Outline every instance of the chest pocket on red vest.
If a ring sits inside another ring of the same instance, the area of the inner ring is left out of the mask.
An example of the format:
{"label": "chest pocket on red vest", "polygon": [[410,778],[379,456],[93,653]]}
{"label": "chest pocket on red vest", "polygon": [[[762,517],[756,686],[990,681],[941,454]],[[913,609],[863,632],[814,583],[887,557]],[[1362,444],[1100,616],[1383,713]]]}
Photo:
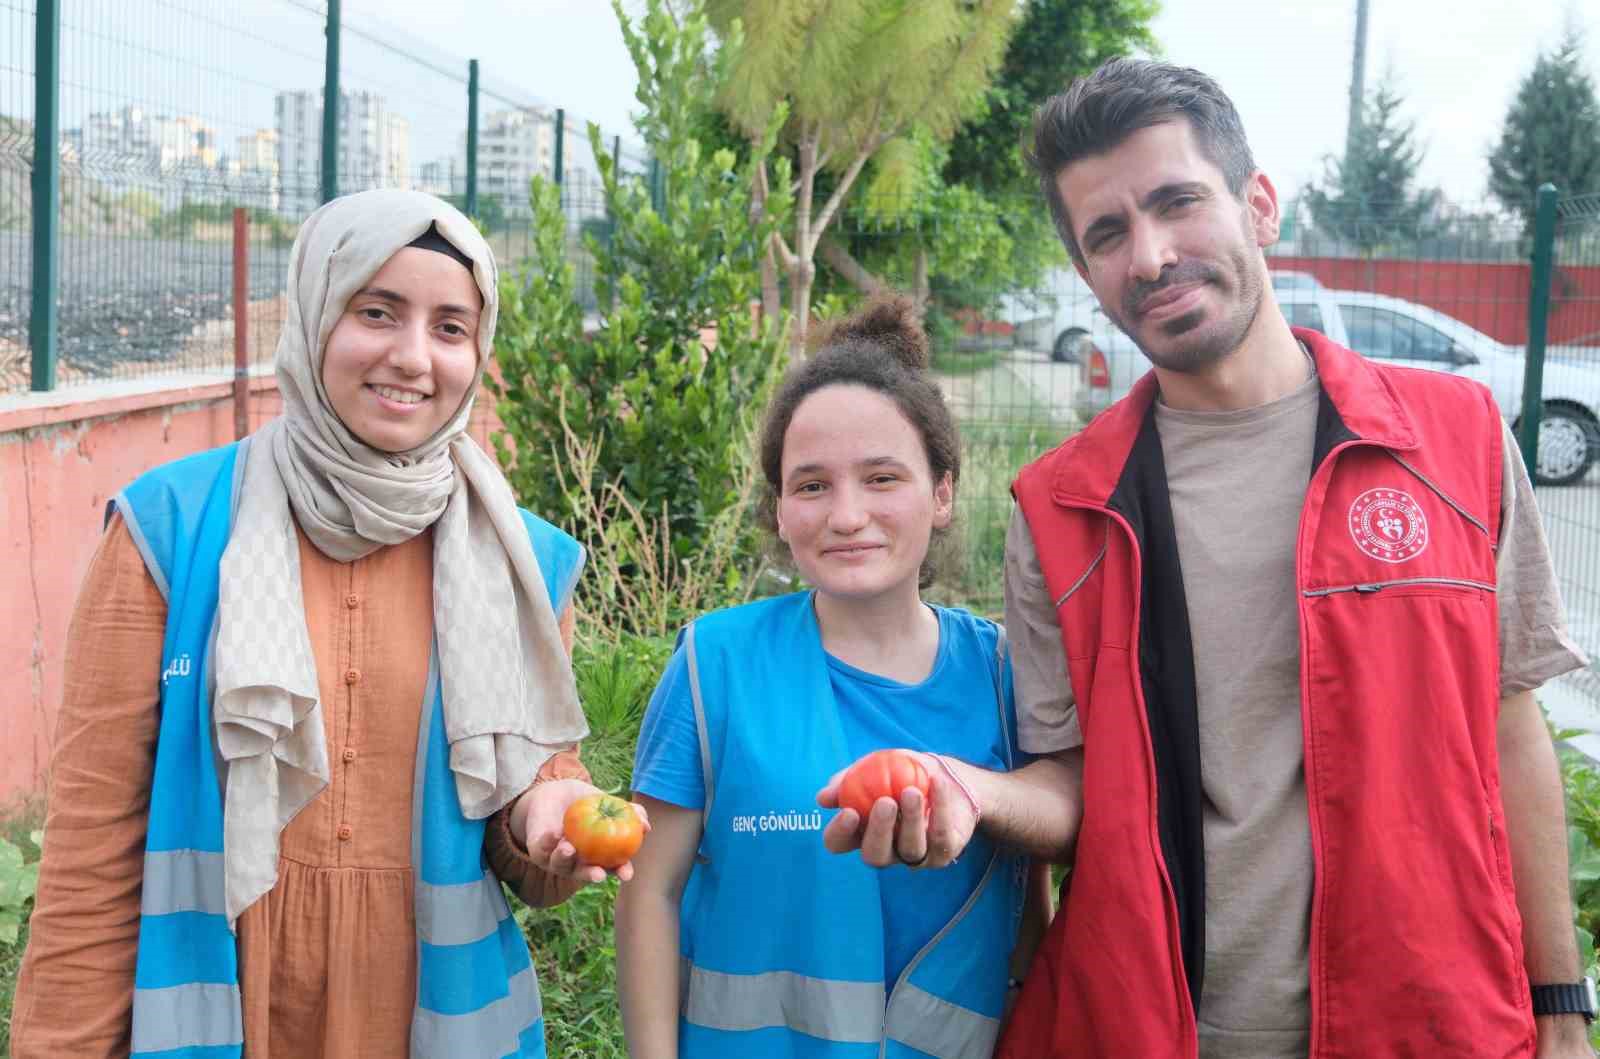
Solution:
{"label": "chest pocket on red vest", "polygon": [[1494,556],[1486,516],[1474,510],[1483,506],[1482,498],[1452,496],[1441,484],[1436,487],[1384,453],[1375,451],[1343,457],[1318,510],[1315,535],[1309,554],[1300,555],[1302,588],[1313,595],[1350,591],[1363,594],[1443,594],[1493,592],[1495,584]]}

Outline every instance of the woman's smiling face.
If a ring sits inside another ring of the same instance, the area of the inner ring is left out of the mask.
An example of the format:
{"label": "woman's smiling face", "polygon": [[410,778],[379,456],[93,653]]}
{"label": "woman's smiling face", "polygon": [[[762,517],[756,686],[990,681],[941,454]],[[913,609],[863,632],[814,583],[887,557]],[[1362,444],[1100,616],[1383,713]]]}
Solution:
{"label": "woman's smiling face", "polygon": [[397,251],[349,302],[329,337],[323,359],[322,380],[330,404],[344,425],[365,443],[382,452],[405,452],[420,446],[447,424],[467,397],[478,370],[478,334],[483,301],[472,272],[447,255],[415,246]]}
{"label": "woman's smiling face", "polygon": [[778,531],[805,579],[825,593],[841,598],[873,598],[892,591],[915,590],[933,530],[950,524],[954,492],[949,475],[934,483],[922,437],[894,400],[862,385],[826,385],[805,398],[796,409],[783,438],[781,491],[777,507]]}

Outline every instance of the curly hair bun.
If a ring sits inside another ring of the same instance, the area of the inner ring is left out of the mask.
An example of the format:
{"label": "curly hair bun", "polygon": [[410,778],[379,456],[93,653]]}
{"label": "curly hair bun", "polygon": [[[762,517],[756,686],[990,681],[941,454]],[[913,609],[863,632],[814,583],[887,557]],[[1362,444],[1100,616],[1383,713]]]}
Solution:
{"label": "curly hair bun", "polygon": [[925,370],[929,364],[929,343],[913,298],[904,294],[886,293],[875,295],[855,311],[846,316],[828,323],[819,330],[813,348],[822,350],[843,345],[872,345],[891,355],[905,367],[914,371]]}

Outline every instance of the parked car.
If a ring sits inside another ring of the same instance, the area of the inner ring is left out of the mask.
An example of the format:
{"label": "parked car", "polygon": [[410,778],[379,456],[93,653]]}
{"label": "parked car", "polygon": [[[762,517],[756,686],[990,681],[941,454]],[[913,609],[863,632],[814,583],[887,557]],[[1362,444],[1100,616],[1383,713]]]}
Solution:
{"label": "parked car", "polygon": [[[1391,296],[1274,282],[1275,294],[1289,323],[1313,329],[1374,360],[1455,374],[1478,380],[1490,389],[1503,416],[1515,426],[1520,421],[1525,364],[1522,349],[1502,343],[1437,310]],[[1533,479],[1541,485],[1567,485],[1583,480],[1600,452],[1600,366],[1549,357],[1544,366],[1538,454]],[[1073,349],[1084,371],[1084,410],[1093,414],[1127,393],[1136,379],[1148,369],[1148,362],[1131,340],[1102,316]]]}

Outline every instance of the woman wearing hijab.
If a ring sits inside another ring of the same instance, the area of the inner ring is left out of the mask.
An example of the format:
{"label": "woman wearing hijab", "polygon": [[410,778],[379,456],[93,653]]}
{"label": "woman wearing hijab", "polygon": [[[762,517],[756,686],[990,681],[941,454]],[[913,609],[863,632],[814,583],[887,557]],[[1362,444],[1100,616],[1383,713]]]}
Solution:
{"label": "woman wearing hijab", "polygon": [[491,252],[467,218],[420,192],[371,191],[334,200],[304,222],[290,256],[288,316],[275,359],[284,412],[245,441],[157,467],[116,496],[72,621],[36,909],[14,1005],[14,1056],[289,1057],[528,1057],[545,1055],[536,975],[499,885],[503,879],[534,905],[554,904],[606,872],[580,862],[559,831],[566,806],[593,790],[574,750],[587,731],[570,674],[571,592],[584,557],[576,541],[517,507],[503,475],[464,432],[495,334],[497,275]]}

